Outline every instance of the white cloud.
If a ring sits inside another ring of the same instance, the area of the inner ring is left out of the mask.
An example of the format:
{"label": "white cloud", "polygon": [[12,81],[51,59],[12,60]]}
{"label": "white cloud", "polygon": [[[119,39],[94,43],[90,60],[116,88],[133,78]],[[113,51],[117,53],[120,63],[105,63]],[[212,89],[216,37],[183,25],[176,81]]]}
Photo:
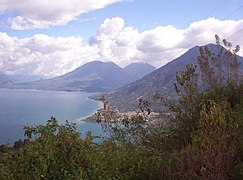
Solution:
{"label": "white cloud", "polygon": [[[227,38],[233,34],[238,30],[243,27],[243,19],[238,21],[232,20],[227,20],[221,21],[215,18],[208,18],[208,19],[197,22],[192,22],[188,28],[184,30],[184,36],[187,41],[188,42],[184,41],[182,45],[183,46],[187,46],[187,44],[193,41],[199,42],[205,44],[210,42],[214,42],[214,35],[217,34],[221,37],[223,38]],[[236,42],[234,43],[241,43],[242,45],[242,41],[238,38],[237,37],[238,41],[235,41],[235,39],[230,39]],[[239,35],[236,36],[239,37]]]}
{"label": "white cloud", "polygon": [[[147,62],[158,67],[167,63],[187,50],[196,45],[203,45],[214,42],[214,35],[217,34],[222,38],[226,38],[232,36],[229,40],[233,44],[239,44],[243,49],[243,31],[239,31],[243,26],[243,20],[227,20],[223,21],[213,18],[191,23],[189,27],[185,29],[178,29],[173,26],[159,26],[147,31],[140,32],[133,27],[126,27],[123,18],[115,17],[117,18],[106,19],[97,31],[97,34],[93,37],[91,37],[88,45],[83,41],[82,37],[75,36],[71,37],[52,37],[45,35],[38,34],[32,37],[24,38],[11,37],[4,33],[0,33],[0,73],[15,74],[37,75],[44,77],[52,77],[66,73],[89,61],[96,60],[113,61],[119,65],[124,66],[132,62]],[[242,48],[239,55],[243,55]],[[233,36],[235,32],[240,32]]]}
{"label": "white cloud", "polygon": [[[90,39],[90,45],[98,47],[100,59],[111,59],[123,66],[129,63],[129,62],[138,61],[148,62],[156,66],[160,66],[165,64],[186,51],[196,45],[203,45],[215,42],[214,35],[217,34],[222,38],[226,38],[238,31],[243,27],[243,19],[238,21],[234,20],[227,20],[223,21],[213,18],[191,23],[189,27],[185,29],[178,29],[171,25],[163,27],[164,26],[158,26],[153,29],[139,33],[138,30],[132,27],[124,27],[124,21],[120,18],[113,18],[111,19],[106,19],[104,23],[100,27],[96,35]],[[234,44],[238,44],[243,45],[243,39],[237,38],[243,36],[243,31],[236,36],[229,39]],[[243,50],[241,50],[240,55],[242,55]]]}
{"label": "white cloud", "polygon": [[73,20],[81,14],[89,12],[94,10],[103,8],[110,4],[120,2],[125,0],[122,0],[74,0],[27,0],[23,1],[19,0],[3,0],[0,4],[0,13],[13,12],[18,15],[14,17],[8,18],[7,20],[10,24],[12,29],[21,30],[40,28],[46,28],[53,25],[64,25]]}
{"label": "white cloud", "polygon": [[142,34],[141,32],[141,39],[139,43],[138,47],[142,52],[146,52],[152,50],[152,51],[156,51],[162,49],[168,49],[172,47],[175,47],[178,43],[179,42],[183,40],[183,30],[176,29],[175,27],[171,26],[161,27],[163,26],[159,26],[155,28],[155,29],[143,32]]}
{"label": "white cloud", "polygon": [[124,27],[124,20],[122,18],[118,17],[110,19],[110,18],[105,19],[103,23],[100,27],[98,31],[96,36],[95,36],[90,39],[90,44],[99,44],[101,42],[112,40],[116,39],[119,33]]}
{"label": "white cloud", "polygon": [[0,73],[11,74],[27,74],[36,75],[44,77],[51,77],[63,74],[68,72],[89,61],[96,59],[97,57],[96,49],[89,46],[83,45],[81,37],[69,37],[65,38],[61,37],[50,37],[46,35],[36,35],[29,38],[19,39],[15,37],[11,37],[4,33],[0,33]]}

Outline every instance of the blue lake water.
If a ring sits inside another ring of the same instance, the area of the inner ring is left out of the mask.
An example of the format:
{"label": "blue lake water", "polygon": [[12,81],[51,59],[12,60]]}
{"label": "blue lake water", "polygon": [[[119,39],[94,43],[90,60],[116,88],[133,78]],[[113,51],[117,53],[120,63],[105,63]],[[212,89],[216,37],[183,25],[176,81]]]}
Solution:
{"label": "blue lake water", "polygon": [[53,116],[57,119],[59,123],[65,123],[66,120],[77,123],[78,129],[84,136],[87,131],[91,131],[93,136],[94,135],[98,136],[102,134],[102,129],[100,125],[94,122],[85,121],[81,121],[81,118],[89,115],[93,113],[100,107],[100,103],[96,101],[89,99],[90,93],[80,92],[47,91],[31,90],[0,89],[0,144],[4,144],[8,142],[11,144],[15,141],[21,138],[24,139],[23,132],[23,125],[35,125],[46,124],[47,120],[52,116]]}

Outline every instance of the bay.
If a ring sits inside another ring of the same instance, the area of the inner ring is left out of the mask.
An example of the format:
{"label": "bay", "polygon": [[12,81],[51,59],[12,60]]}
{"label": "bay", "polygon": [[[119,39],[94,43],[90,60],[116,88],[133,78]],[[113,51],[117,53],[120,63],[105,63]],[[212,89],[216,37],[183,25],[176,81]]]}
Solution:
{"label": "bay", "polygon": [[58,121],[61,124],[65,123],[66,120],[77,123],[78,128],[78,132],[79,130],[84,137],[87,131],[91,131],[93,135],[98,136],[102,135],[102,129],[100,125],[94,122],[90,121],[81,121],[82,117],[88,116],[96,111],[100,107],[101,103],[87,98],[93,94],[84,92],[74,92],[52,91],[29,90],[11,89],[0,89],[0,144],[4,144],[8,143],[13,144],[14,141],[24,138],[23,133],[23,126],[27,126],[30,125],[34,126],[42,124],[43,126],[49,120],[51,116],[54,116]]}

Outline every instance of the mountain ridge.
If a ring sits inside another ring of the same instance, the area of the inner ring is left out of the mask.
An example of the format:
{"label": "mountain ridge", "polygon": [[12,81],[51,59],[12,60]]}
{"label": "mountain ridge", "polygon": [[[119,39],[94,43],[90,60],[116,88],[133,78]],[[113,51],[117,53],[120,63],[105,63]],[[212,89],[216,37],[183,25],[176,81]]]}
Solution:
{"label": "mountain ridge", "polygon": [[[128,73],[122,68],[113,62],[92,61],[81,66],[72,71],[60,76],[48,79],[44,79],[36,81],[31,82],[15,83],[14,82],[10,83],[5,82],[1,84],[1,88],[25,89],[53,90],[58,91],[75,91],[98,92],[102,92],[120,87],[138,79],[138,78]],[[146,74],[151,72],[147,70],[142,73]]]}
{"label": "mountain ridge", "polygon": [[[180,71],[185,69],[187,64],[192,64],[197,65],[197,58],[199,54],[199,48],[207,46],[211,51],[216,51],[218,47],[213,44],[209,44],[204,46],[196,46],[192,48],[182,55],[176,58],[170,62],[147,75],[142,78],[131,83],[123,87],[114,90],[102,95],[106,98],[111,105],[117,108],[122,111],[130,111],[138,109],[138,98],[142,98],[150,102],[155,104],[151,106],[152,110],[156,111],[160,110],[156,108],[157,102],[152,102],[154,98],[153,94],[158,93],[172,100],[176,94],[174,88],[174,83],[176,79],[176,71]],[[243,71],[243,57],[238,56],[238,61],[241,63],[240,67]],[[94,99],[98,99],[101,95],[96,95],[98,96],[93,96]]]}

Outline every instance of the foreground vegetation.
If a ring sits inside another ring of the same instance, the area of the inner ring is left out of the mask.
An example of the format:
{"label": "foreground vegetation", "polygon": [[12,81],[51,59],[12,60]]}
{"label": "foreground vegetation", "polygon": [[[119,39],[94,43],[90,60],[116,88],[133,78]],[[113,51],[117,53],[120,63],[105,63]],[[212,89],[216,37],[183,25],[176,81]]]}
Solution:
{"label": "foreground vegetation", "polygon": [[[111,135],[101,143],[97,144],[94,137],[88,132],[83,140],[73,124],[68,122],[64,125],[59,125],[53,116],[44,126],[30,127],[24,127],[27,140],[15,142],[14,147],[0,146],[0,179],[243,179],[243,83],[242,74],[237,71],[239,66],[235,55],[239,49],[238,45],[231,51],[231,44],[223,40],[223,44],[228,50],[224,51],[219,45],[219,54],[212,53],[208,48],[201,48],[198,60],[199,66],[188,65],[185,71],[177,73],[176,78],[175,89],[178,95],[178,103],[172,104],[160,95],[155,95],[156,99],[164,103],[171,110],[171,116],[165,121],[153,126],[146,120],[146,116],[149,112],[149,104],[145,101],[140,100],[141,113],[112,123],[107,122],[103,124],[105,131]],[[220,44],[218,36],[216,37],[217,43]]]}

